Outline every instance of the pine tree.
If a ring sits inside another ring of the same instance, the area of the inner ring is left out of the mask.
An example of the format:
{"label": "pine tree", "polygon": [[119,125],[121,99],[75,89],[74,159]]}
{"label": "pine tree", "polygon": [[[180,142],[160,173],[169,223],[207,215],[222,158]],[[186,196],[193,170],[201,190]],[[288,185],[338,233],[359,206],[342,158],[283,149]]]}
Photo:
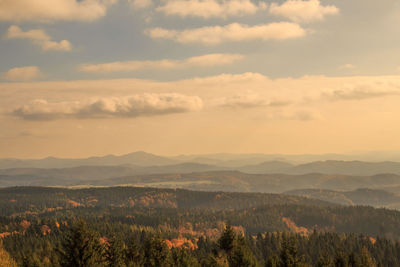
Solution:
{"label": "pine tree", "polygon": [[282,243],[282,247],[280,255],[280,267],[299,267],[306,266],[305,261],[304,263],[304,258],[299,256],[296,244],[296,240],[293,238],[287,237],[289,238],[284,238],[283,242]]}
{"label": "pine tree", "polygon": [[102,265],[103,261],[103,255],[104,251],[103,247],[100,243],[99,237],[98,233],[94,232],[93,230],[89,229],[85,222],[80,218],[77,223],[73,226],[69,234],[64,241],[60,256],[61,260],[61,266],[70,267],[97,267]]}
{"label": "pine tree", "polygon": [[193,267],[200,266],[196,258],[190,255],[190,254],[187,249],[173,249],[172,252],[173,266],[176,267]]}
{"label": "pine tree", "polygon": [[137,242],[135,238],[132,236],[129,240],[127,247],[125,260],[126,258],[126,265],[131,267],[142,266],[143,266],[144,257],[142,248],[141,247]]}
{"label": "pine tree", "polygon": [[328,253],[325,250],[320,256],[317,263],[317,267],[333,267],[333,261]]}
{"label": "pine tree", "polygon": [[230,253],[234,246],[234,241],[236,237],[236,235],[233,230],[230,224],[228,223],[225,228],[218,241],[219,248],[223,250],[228,254]]}
{"label": "pine tree", "polygon": [[265,267],[278,267],[280,263],[279,257],[278,256],[274,254],[274,255],[268,257],[268,258],[265,263]]}
{"label": "pine tree", "polygon": [[107,265],[110,267],[122,267],[126,266],[125,261],[125,246],[121,239],[119,237],[113,236],[108,242],[108,244],[106,252],[106,257]]}
{"label": "pine tree", "polygon": [[371,255],[366,247],[365,246],[362,248],[360,260],[361,264],[361,266],[366,267],[376,267],[377,265],[375,260]]}
{"label": "pine tree", "polygon": [[162,267],[171,266],[170,252],[165,242],[158,236],[153,236],[147,238],[144,245],[144,267]]}
{"label": "pine tree", "polygon": [[239,236],[234,243],[234,246],[228,258],[230,267],[253,267],[257,266],[257,261],[254,255],[250,249],[247,245],[244,238],[241,236]]}
{"label": "pine tree", "polygon": [[335,257],[334,263],[335,267],[349,267],[347,258],[343,252],[337,252],[336,256]]}
{"label": "pine tree", "polygon": [[202,266],[219,267],[229,267],[229,264],[226,253],[223,251],[218,251],[220,252],[214,251],[213,255],[212,255],[207,263]]}
{"label": "pine tree", "polygon": [[353,252],[349,254],[348,259],[348,266],[351,267],[366,267],[362,265],[361,264],[360,259],[358,255],[357,255]]}

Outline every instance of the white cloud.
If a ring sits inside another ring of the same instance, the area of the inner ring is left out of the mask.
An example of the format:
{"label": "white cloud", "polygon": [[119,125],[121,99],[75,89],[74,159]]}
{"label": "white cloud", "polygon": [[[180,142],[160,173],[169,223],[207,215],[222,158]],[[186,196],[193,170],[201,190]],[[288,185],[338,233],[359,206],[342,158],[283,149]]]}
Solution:
{"label": "white cloud", "polygon": [[116,0],[84,0],[80,1],[74,0],[0,0],[0,21],[22,22],[24,21],[45,22],[49,22],[61,20],[66,21],[93,21],[105,15],[109,5],[113,4]]}
{"label": "white cloud", "polygon": [[281,100],[273,99],[267,96],[251,92],[247,92],[249,93],[245,93],[237,94],[232,96],[220,98],[216,102],[218,106],[232,108],[247,108],[268,107],[281,107],[286,106],[290,104],[290,102],[286,100]]}
{"label": "white cloud", "polygon": [[151,38],[158,39],[170,39],[180,43],[188,44],[189,43],[200,43],[204,45],[216,45],[225,42],[236,42],[260,40],[264,41],[271,40],[282,40],[298,38],[305,36],[308,32],[296,23],[280,22],[278,23],[274,23],[251,26],[235,23],[224,26],[218,26],[204,27],[179,31],[160,28],[155,28],[147,30],[146,32]]}
{"label": "white cloud", "polygon": [[152,6],[153,4],[152,0],[130,0],[131,4],[131,7],[136,10],[139,10],[148,8]]}
{"label": "white cloud", "polygon": [[21,67],[13,68],[9,70],[5,73],[2,76],[3,79],[11,81],[27,81],[36,79],[41,77],[42,75],[38,67],[36,66],[28,66],[24,67]]}
{"label": "white cloud", "polygon": [[153,61],[132,61],[114,62],[98,64],[84,64],[79,67],[80,70],[86,72],[98,73],[117,72],[127,72],[140,70],[153,69],[180,69],[194,67],[209,67],[225,65],[231,64],[243,58],[243,56],[239,54],[208,54],[206,55],[198,56],[189,58],[182,60],[172,60],[168,59]]}
{"label": "white cloud", "polygon": [[326,15],[335,15],[339,13],[339,9],[332,5],[322,6],[319,0],[288,0],[281,5],[274,3],[270,4],[269,12],[274,15],[279,16],[290,19],[295,22],[307,22],[320,21],[324,19]]}
{"label": "white cloud", "polygon": [[[29,118],[29,116],[38,117],[52,116],[58,117],[83,117],[83,107],[94,107],[93,103],[97,101],[84,101],[96,97],[107,100],[116,97],[122,99],[133,94],[141,96],[151,92],[157,96],[167,93],[173,93],[185,96],[198,96],[204,104],[204,108],[207,112],[228,113],[233,109],[244,109],[246,113],[259,112],[258,108],[264,108],[270,111],[281,111],[282,118],[294,116],[291,112],[287,114],[283,112],[306,109],[319,109],[320,107],[349,106],[348,101],[363,101],[363,105],[369,105],[383,98],[387,101],[397,101],[400,96],[400,76],[387,77],[383,76],[339,77],[309,76],[297,78],[270,79],[266,76],[258,73],[244,73],[240,74],[224,74],[208,77],[201,77],[183,80],[171,81],[157,81],[137,79],[126,79],[59,81],[12,83],[0,83],[0,112],[2,108],[6,114],[17,110],[19,115]],[[35,99],[43,99],[44,97],[50,102],[39,106],[50,110],[46,112],[33,112],[32,110],[36,105],[29,104],[24,108],[25,103],[29,103]],[[58,108],[65,101],[68,105],[62,109],[72,108],[71,112],[59,111],[51,105],[55,103]],[[103,112],[98,114],[105,117],[114,115]],[[74,106],[76,99],[83,100]],[[116,113],[115,117],[122,116],[120,111]]]}
{"label": "white cloud", "polygon": [[112,117],[131,118],[136,117],[162,115],[178,113],[184,113],[192,111],[197,111],[201,109],[203,105],[202,99],[197,96],[190,96],[172,93],[166,94],[145,94],[122,97],[117,97],[103,98],[91,101],[83,102],[78,101],[60,102],[49,103],[48,101],[40,99],[15,109],[11,114],[26,120],[53,120],[67,118],[108,118]]}
{"label": "white cloud", "polygon": [[38,29],[30,30],[25,32],[19,27],[15,25],[10,26],[7,32],[6,37],[10,39],[27,39],[32,41],[36,45],[40,46],[43,51],[47,51],[51,50],[58,51],[70,51],[72,47],[69,41],[65,40],[58,42],[52,41],[50,36],[42,29]]}
{"label": "white cloud", "polygon": [[266,3],[261,1],[257,4],[256,4],[249,0],[231,0],[227,1],[211,0],[174,0],[170,1],[166,1],[164,5],[158,7],[156,10],[164,14],[169,16],[190,17],[198,17],[206,19],[214,17],[221,18],[225,18],[233,16],[239,16],[250,15],[255,13],[260,10],[265,10],[267,7]]}

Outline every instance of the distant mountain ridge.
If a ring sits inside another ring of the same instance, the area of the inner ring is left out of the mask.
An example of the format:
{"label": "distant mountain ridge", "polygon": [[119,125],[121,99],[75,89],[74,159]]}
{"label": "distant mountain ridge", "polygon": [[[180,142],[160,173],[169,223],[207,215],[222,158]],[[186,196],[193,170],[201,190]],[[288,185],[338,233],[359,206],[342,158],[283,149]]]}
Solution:
{"label": "distant mountain ridge", "polygon": [[42,159],[29,160],[11,159],[0,159],[0,170],[8,169],[27,168],[54,169],[76,168],[83,166],[124,166],[136,170],[128,174],[140,174],[171,173],[175,172],[182,173],[221,170],[219,171],[231,170],[235,170],[247,173],[258,174],[270,174],[274,173],[298,175],[314,173],[327,174],[337,174],[359,176],[368,176],[386,173],[396,174],[400,175],[400,162],[388,161],[376,162],[336,160],[316,161],[300,164],[294,164],[283,159],[279,160],[273,159],[271,155],[256,154],[240,155],[221,154],[197,156],[164,157],[148,153],[141,151],[119,156],[109,155],[102,157],[94,157],[79,159],[65,159],[50,157]]}
{"label": "distant mountain ridge", "polygon": [[0,159],[0,169],[19,168],[68,168],[82,166],[112,166],[130,164],[141,166],[162,165],[167,165],[180,163],[179,161],[172,159],[148,153],[141,151],[119,156],[112,155],[108,155],[101,157],[93,157],[78,159],[69,159],[50,157],[42,159],[20,160],[22,159]]}
{"label": "distant mountain ridge", "polygon": [[378,174],[387,173],[400,174],[400,162],[373,162],[351,161],[336,161],[330,160],[328,161],[321,161],[313,162],[305,164],[298,165],[283,172],[285,173],[292,174],[322,173],[325,174],[332,174],[355,175],[374,175]]}
{"label": "distant mountain ridge", "polygon": [[161,166],[150,166],[146,167],[135,165],[125,164],[127,165],[111,166],[82,166],[67,168],[22,168],[0,169],[0,182],[4,177],[19,176],[27,176],[45,178],[64,179],[68,179],[72,181],[76,181],[80,180],[85,181],[90,181],[94,179],[103,179],[135,175],[157,174],[174,173],[184,173],[208,171],[214,171],[221,170],[221,168],[216,166],[196,163],[182,163],[178,164]]}

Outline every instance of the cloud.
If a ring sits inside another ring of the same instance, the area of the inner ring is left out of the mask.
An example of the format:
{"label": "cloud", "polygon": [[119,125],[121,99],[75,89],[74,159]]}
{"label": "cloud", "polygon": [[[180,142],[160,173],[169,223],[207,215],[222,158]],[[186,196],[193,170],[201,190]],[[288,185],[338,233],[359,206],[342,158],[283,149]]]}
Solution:
{"label": "cloud", "polygon": [[106,13],[108,7],[116,1],[114,0],[83,0],[81,1],[73,0],[0,0],[0,21],[21,22],[42,22],[65,21],[92,21],[104,16]]}
{"label": "cloud", "polygon": [[266,109],[266,115],[262,115],[263,119],[272,120],[285,120],[308,121],[321,119],[322,115],[318,111],[311,109],[307,109],[296,107],[294,99],[290,100],[287,95],[283,94],[279,96],[273,96],[267,93],[246,92],[248,93],[242,93],[227,97],[216,99],[215,106],[223,108],[238,110],[262,108]]}
{"label": "cloud", "polygon": [[37,100],[13,110],[12,114],[25,120],[53,120],[67,118],[86,118],[90,119],[97,118],[110,118],[114,117],[127,118],[162,115],[195,111],[202,109],[203,103],[201,98],[197,96],[190,96],[172,93],[166,94],[144,94],[125,97],[118,97],[103,98],[86,102],[74,101],[50,103],[45,100]]}
{"label": "cloud", "polygon": [[153,4],[152,0],[130,0],[131,4],[131,7],[136,10],[139,10],[148,8],[152,6]]}
{"label": "cloud", "polygon": [[291,20],[298,23],[303,22],[309,23],[316,21],[320,21],[324,19],[326,15],[335,15],[339,13],[339,9],[332,5],[322,6],[319,0],[288,0],[281,5],[274,3],[270,4],[269,12],[274,15],[283,17]]}
{"label": "cloud", "polygon": [[343,69],[351,70],[356,68],[356,66],[352,64],[346,64],[339,66],[339,70],[340,69],[344,70]]}
{"label": "cloud", "polygon": [[346,85],[338,89],[335,89],[329,92],[324,92],[322,96],[327,99],[332,101],[349,100],[362,100],[393,95],[400,95],[400,85],[396,84],[384,83],[377,82],[379,83],[364,84],[360,84]]}
{"label": "cloud", "polygon": [[204,45],[216,45],[225,42],[238,42],[260,40],[264,41],[271,40],[282,40],[298,38],[305,36],[308,32],[297,24],[288,22],[281,22],[277,23],[263,24],[254,26],[250,26],[242,24],[234,23],[223,26],[218,26],[204,27],[180,31],[161,28],[153,28],[146,31],[149,36],[154,39],[170,39],[183,44],[194,43],[200,43]]}
{"label": "cloud", "polygon": [[220,87],[226,86],[231,88],[234,84],[241,88],[247,84],[266,84],[272,81],[266,76],[262,74],[258,73],[250,72],[245,73],[237,74],[226,74],[228,73],[220,74],[215,76],[201,77],[194,78],[181,81],[185,84],[194,84],[207,87],[213,86]]}
{"label": "cloud", "polygon": [[36,45],[40,46],[43,51],[47,51],[51,50],[58,51],[70,51],[72,47],[69,41],[65,40],[58,42],[52,41],[50,36],[42,29],[38,29],[30,30],[25,32],[19,27],[15,25],[10,26],[7,32],[6,37],[10,39],[27,39],[32,41]]}
{"label": "cloud", "polygon": [[157,7],[157,11],[169,16],[178,16],[183,18],[188,17],[199,17],[205,19],[214,17],[219,18],[225,18],[233,16],[241,16],[254,14],[260,10],[265,10],[267,7],[266,3],[261,1],[257,4],[256,4],[249,0],[232,0],[228,1],[208,0],[174,0],[170,1],[166,1],[164,5]]}
{"label": "cloud", "polygon": [[240,108],[247,108],[268,107],[281,107],[289,105],[290,103],[289,101],[283,100],[269,99],[271,98],[255,93],[249,93],[245,94],[237,94],[232,96],[221,98],[216,101],[218,106],[237,109]]}
{"label": "cloud", "polygon": [[25,67],[21,67],[13,68],[9,70],[2,75],[2,78],[9,81],[28,81],[36,79],[41,77],[43,75],[42,74],[37,66],[27,66]]}
{"label": "cloud", "polygon": [[243,55],[237,54],[208,54],[206,55],[198,56],[189,58],[182,60],[172,60],[168,59],[153,61],[130,61],[114,62],[99,64],[84,64],[79,67],[80,70],[86,72],[98,73],[119,72],[127,72],[140,70],[153,69],[180,69],[194,67],[209,67],[226,65],[231,64],[243,58]]}
{"label": "cloud", "polygon": [[[224,74],[171,81],[160,81],[137,79],[77,80],[63,81],[44,81],[0,83],[0,116],[9,121],[18,118],[15,123],[23,123],[27,121],[58,121],[69,123],[82,119],[89,123],[100,123],[92,120],[94,119],[101,121],[107,119],[111,123],[123,123],[124,118],[142,118],[136,122],[147,124],[146,120],[163,122],[164,114],[172,114],[166,118],[173,118],[175,127],[180,127],[175,121],[192,121],[200,120],[206,124],[209,120],[222,125],[241,120],[247,126],[254,120],[263,125],[270,125],[269,122],[282,123],[286,127],[292,123],[318,121],[324,124],[330,119],[339,120],[367,115],[373,117],[383,110],[394,114],[398,113],[397,103],[400,98],[400,76],[348,76],[342,77],[308,76],[297,78],[287,78],[271,79],[262,74],[249,72],[240,74]],[[172,101],[165,101],[162,95],[179,95],[179,97],[171,97]],[[130,101],[126,100],[132,95],[136,96]],[[254,123],[254,127],[261,126]],[[181,112],[181,116],[175,115]]]}
{"label": "cloud", "polygon": [[300,110],[291,111],[279,112],[274,112],[267,115],[267,118],[277,120],[289,120],[306,121],[319,120],[323,118],[323,117],[320,112],[319,112],[315,110],[304,109],[300,109]]}

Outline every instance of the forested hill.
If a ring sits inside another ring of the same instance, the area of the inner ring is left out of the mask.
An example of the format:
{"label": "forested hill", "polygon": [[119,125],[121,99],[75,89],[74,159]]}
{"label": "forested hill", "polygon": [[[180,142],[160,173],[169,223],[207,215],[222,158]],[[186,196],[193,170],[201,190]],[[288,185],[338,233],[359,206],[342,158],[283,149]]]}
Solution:
{"label": "forested hill", "polygon": [[318,199],[334,203],[345,205],[367,205],[377,207],[384,207],[394,209],[400,209],[400,196],[398,193],[381,190],[370,189],[364,188],[351,191],[339,191],[316,189],[302,189],[285,192],[285,194],[292,195],[310,197],[308,198]]}
{"label": "forested hill", "polygon": [[309,232],[313,230],[324,231],[335,231],[345,233],[356,233],[371,236],[385,236],[391,238],[400,239],[400,212],[386,209],[375,209],[371,207],[346,207],[319,200],[301,197],[275,194],[214,192],[202,192],[183,190],[127,187],[72,189],[33,187],[15,187],[0,189],[0,211],[5,221],[31,220],[38,218],[48,218],[54,220],[66,220],[64,218],[83,217],[90,221],[99,218],[133,224],[155,227],[170,227],[177,229],[189,223],[197,226],[193,230],[202,232],[216,227],[219,222],[229,221],[244,228],[247,232],[255,234],[259,232],[292,230],[298,232]]}
{"label": "forested hill", "polygon": [[16,212],[22,213],[26,211],[40,213],[55,209],[59,209],[78,207],[102,207],[121,207],[136,208],[140,207],[155,208],[174,208],[218,210],[243,209],[267,205],[310,205],[322,207],[335,206],[334,204],[319,200],[296,196],[292,196],[277,194],[251,193],[217,192],[192,191],[179,189],[165,189],[134,187],[117,187],[95,188],[73,189],[41,187],[14,187],[0,189],[0,209],[2,215],[12,215]]}
{"label": "forested hill", "polygon": [[382,174],[370,176],[353,176],[333,174],[319,174],[315,173],[300,175],[276,174],[250,174],[237,171],[206,171],[186,173],[175,172],[175,173],[131,175],[129,167],[93,167],[89,166],[69,169],[18,169],[0,170],[0,187],[23,186],[67,186],[72,187],[93,186],[133,186],[167,188],[178,188],[207,191],[257,192],[272,193],[281,193],[286,191],[306,188],[311,189],[320,189],[346,191],[364,188],[387,190],[400,193],[400,176],[393,174]]}
{"label": "forested hill", "polygon": [[[124,187],[72,189],[37,187],[14,187],[0,189],[0,236],[4,250],[0,252],[0,260],[21,266],[204,266],[284,266],[287,257],[291,257],[302,266],[333,266],[329,265],[316,265],[322,262],[347,262],[353,265],[332,265],[360,267],[391,266],[398,266],[400,251],[399,243],[400,237],[400,211],[358,206],[348,207],[303,197],[277,194],[215,192],[202,192],[177,189],[167,189]],[[79,265],[69,264],[80,257],[85,252],[94,263]],[[237,234],[227,233],[225,226],[229,221]],[[116,258],[121,265],[110,265]],[[229,242],[223,241],[226,236]]]}

